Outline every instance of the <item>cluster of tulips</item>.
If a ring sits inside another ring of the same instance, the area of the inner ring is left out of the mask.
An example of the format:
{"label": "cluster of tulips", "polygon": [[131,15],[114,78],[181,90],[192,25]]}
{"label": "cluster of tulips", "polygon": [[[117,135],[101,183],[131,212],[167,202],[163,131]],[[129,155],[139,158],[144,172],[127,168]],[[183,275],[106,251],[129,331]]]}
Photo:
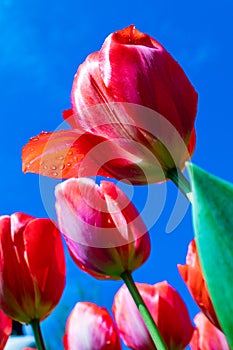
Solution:
{"label": "cluster of tulips", "polygon": [[145,263],[150,254],[150,236],[142,218],[132,202],[114,182],[105,180],[97,184],[90,176],[109,177],[136,185],[143,185],[172,180],[188,199],[192,202],[192,188],[182,173],[186,163],[193,154],[195,146],[194,122],[197,111],[197,94],[181,67],[161,45],[148,35],[140,32],[132,25],[108,36],[99,52],[91,53],[79,67],[74,79],[71,95],[72,108],[64,112],[63,116],[70,125],[69,129],[52,132],[43,132],[33,138],[24,146],[22,154],[23,171],[64,180],[55,188],[57,225],[49,219],[36,218],[23,213],[15,213],[10,216],[0,216],[0,349],[4,349],[12,328],[12,320],[31,325],[34,332],[37,349],[42,350],[46,348],[40,328],[40,322],[50,315],[58,303],[64,290],[66,273],[63,238],[73,260],[80,269],[98,279],[122,280],[124,284],[116,294],[113,302],[112,315],[104,308],[89,302],[77,302],[67,321],[63,342],[65,350],[117,350],[122,348],[121,341],[131,349],[140,350],[156,349],[161,350],[183,350],[189,345],[192,350],[230,350],[227,338],[223,331],[213,304],[203,272],[195,238],[189,246],[185,265],[177,266],[181,275],[201,311],[192,322],[185,304],[178,292],[166,280],[152,285],[133,282],[132,272]]}

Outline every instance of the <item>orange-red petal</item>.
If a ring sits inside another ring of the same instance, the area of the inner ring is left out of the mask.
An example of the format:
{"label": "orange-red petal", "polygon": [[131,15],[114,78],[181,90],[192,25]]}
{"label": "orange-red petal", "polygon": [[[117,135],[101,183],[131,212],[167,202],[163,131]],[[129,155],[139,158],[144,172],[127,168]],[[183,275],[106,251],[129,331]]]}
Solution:
{"label": "orange-red petal", "polygon": [[[43,132],[36,136],[31,138],[29,142],[23,147],[22,156],[23,163],[22,166],[23,173],[31,172],[58,179],[62,179],[80,176],[86,176],[97,175],[110,176],[105,171],[98,167],[94,160],[90,158],[86,158],[87,153],[93,149],[99,143],[103,141],[103,138],[87,133],[82,134],[76,130],[64,130],[56,132]],[[84,159],[85,158],[85,165],[81,166]]]}

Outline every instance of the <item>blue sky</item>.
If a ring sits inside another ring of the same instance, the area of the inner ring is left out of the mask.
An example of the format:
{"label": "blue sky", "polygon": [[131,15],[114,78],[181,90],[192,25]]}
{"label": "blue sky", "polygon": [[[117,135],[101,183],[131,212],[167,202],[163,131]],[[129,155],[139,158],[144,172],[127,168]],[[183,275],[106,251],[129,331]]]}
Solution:
{"label": "blue sky", "polygon": [[[40,217],[48,216],[40,195],[39,176],[31,174],[24,175],[21,171],[21,149],[31,136],[35,135],[43,130],[52,131],[62,122],[61,112],[69,107],[71,84],[77,68],[88,54],[99,49],[107,35],[130,24],[135,24],[138,29],[149,34],[161,42],[182,66],[199,94],[199,105],[196,123],[197,137],[197,147],[192,161],[211,172],[233,182],[232,145],[233,115],[232,109],[233,91],[232,85],[233,77],[232,59],[233,55],[232,37],[233,31],[232,1],[224,0],[220,2],[200,1],[189,3],[185,1],[139,1],[129,2],[57,1],[2,0],[0,4],[0,24],[1,28],[0,43],[0,88],[2,130],[0,139],[1,149],[0,214],[10,214],[17,211],[21,211]],[[167,223],[171,214],[177,195],[174,185],[169,183],[165,206],[155,226],[150,230],[152,241],[152,253],[147,263],[134,274],[136,281],[154,283],[166,279],[181,293],[187,303],[192,317],[196,314],[197,309],[179,275],[176,268],[177,263],[184,263],[188,244],[193,236],[190,208],[176,230],[169,234],[165,233]],[[68,278],[69,289],[64,296],[61,310],[68,312],[68,298],[74,302],[83,299],[93,300],[110,308],[114,294],[121,284],[117,282],[100,282],[78,271],[70,262]],[[147,195],[147,188],[136,188],[134,198],[135,204],[140,208]],[[155,188],[155,198],[150,210],[157,207],[159,198],[156,194],[160,190]],[[54,315],[47,322],[52,327],[57,327]],[[44,332],[47,333],[48,326],[44,326]],[[183,201],[182,207],[186,205]]]}

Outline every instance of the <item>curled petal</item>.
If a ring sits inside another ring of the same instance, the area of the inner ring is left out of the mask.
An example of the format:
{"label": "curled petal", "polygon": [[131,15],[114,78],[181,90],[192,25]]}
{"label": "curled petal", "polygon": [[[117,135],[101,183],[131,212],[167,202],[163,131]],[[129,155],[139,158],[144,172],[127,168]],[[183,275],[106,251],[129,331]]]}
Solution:
{"label": "curled petal", "polygon": [[[82,134],[74,130],[65,130],[52,133],[43,132],[37,136],[31,138],[29,142],[24,146],[22,154],[23,163],[22,167],[24,172],[31,172],[40,174],[46,176],[52,177],[57,179],[75,177],[84,172],[86,176],[93,175],[92,170],[93,167],[92,160],[86,160],[85,169],[79,169],[86,154],[102,140],[101,138],[90,134]],[[100,170],[100,175],[106,175],[106,172]],[[95,171],[96,173],[96,165],[94,165]]]}

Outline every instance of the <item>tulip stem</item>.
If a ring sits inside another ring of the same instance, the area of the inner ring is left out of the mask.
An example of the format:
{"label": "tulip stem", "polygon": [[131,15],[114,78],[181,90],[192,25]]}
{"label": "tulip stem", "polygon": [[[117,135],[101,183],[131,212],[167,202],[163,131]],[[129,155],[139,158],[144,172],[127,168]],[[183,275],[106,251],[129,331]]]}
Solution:
{"label": "tulip stem", "polygon": [[30,324],[33,330],[35,340],[36,344],[38,350],[46,350],[42,335],[40,325],[40,321],[37,319],[35,319],[31,321]]}
{"label": "tulip stem", "polygon": [[171,179],[180,190],[186,197],[191,203],[192,201],[192,192],[191,187],[189,182],[183,174],[179,168],[174,168],[170,170],[166,173],[167,177]]}
{"label": "tulip stem", "polygon": [[148,309],[139,292],[137,288],[130,272],[128,271],[124,271],[126,272],[122,273],[121,277],[125,283],[134,301],[143,319],[148,330],[155,345],[157,350],[167,350],[166,344],[165,343]]}

